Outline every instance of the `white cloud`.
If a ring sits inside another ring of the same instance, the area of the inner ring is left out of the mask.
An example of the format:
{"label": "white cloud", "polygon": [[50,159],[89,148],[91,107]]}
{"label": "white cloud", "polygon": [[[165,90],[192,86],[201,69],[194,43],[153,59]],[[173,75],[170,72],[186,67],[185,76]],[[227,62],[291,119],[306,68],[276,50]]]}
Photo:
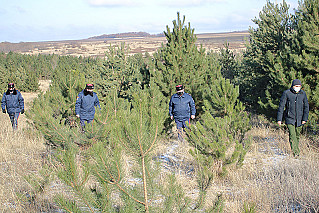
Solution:
{"label": "white cloud", "polygon": [[5,15],[7,12],[8,11],[4,8],[0,8],[0,15]]}
{"label": "white cloud", "polygon": [[219,3],[227,2],[229,0],[173,0],[175,1],[169,0],[160,0],[162,1],[156,0],[87,0],[88,4],[94,6],[108,6],[112,7],[125,6],[142,6],[151,5],[156,6],[156,5],[160,6],[175,7],[183,7],[200,6],[208,4],[212,4]]}
{"label": "white cloud", "polygon": [[163,2],[162,0],[160,4],[163,6],[183,7],[190,7],[199,6],[210,5],[218,3],[223,3],[228,1],[226,0],[173,0],[175,1],[168,0],[164,0]]}
{"label": "white cloud", "polygon": [[26,13],[27,11],[23,8],[19,6],[15,6],[14,8],[17,12],[18,10],[18,13]]}
{"label": "white cloud", "polygon": [[97,6],[113,7],[130,6],[128,7],[140,5],[141,2],[138,0],[88,0],[86,1],[90,4],[88,5]]}

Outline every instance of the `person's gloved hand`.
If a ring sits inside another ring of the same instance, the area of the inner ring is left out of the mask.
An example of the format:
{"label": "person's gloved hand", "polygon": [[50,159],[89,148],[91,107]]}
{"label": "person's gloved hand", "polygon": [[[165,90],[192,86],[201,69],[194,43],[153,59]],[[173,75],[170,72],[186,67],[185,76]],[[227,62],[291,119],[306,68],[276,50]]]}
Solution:
{"label": "person's gloved hand", "polygon": [[25,110],[23,108],[21,111],[21,114],[24,114]]}
{"label": "person's gloved hand", "polygon": [[1,112],[6,113],[6,110],[4,109],[1,110],[3,111]]}

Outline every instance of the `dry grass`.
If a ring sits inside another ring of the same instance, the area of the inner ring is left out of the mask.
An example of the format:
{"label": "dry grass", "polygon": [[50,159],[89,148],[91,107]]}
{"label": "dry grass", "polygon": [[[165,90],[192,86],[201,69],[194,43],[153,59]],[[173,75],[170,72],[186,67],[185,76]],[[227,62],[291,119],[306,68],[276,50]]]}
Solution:
{"label": "dry grass", "polygon": [[[281,129],[262,118],[253,118],[253,127],[247,134],[247,138],[252,138],[252,144],[250,149],[241,168],[230,167],[229,172],[226,178],[220,178],[216,177],[207,192],[206,207],[212,207],[217,198],[217,195],[222,194],[225,206],[224,212],[234,213],[244,212],[244,206],[256,212],[319,212],[319,170],[318,166],[319,154],[311,144],[310,140],[302,135],[300,143],[301,155],[298,159],[292,156],[288,139],[288,133],[283,126]],[[195,172],[189,173],[185,172],[186,165],[190,166],[195,164],[188,152],[191,147],[187,143],[176,142],[176,135],[170,139],[162,142],[158,149],[157,155],[166,155],[177,162],[177,167],[172,164],[165,172],[174,172],[180,185],[182,186],[187,196],[194,200],[198,197],[198,192]],[[163,164],[168,164],[166,159]]]}
{"label": "dry grass", "polygon": [[[288,134],[285,128],[279,128],[262,118],[254,117],[253,122],[253,128],[248,132],[247,137],[252,139],[252,144],[241,169],[229,168],[229,172],[226,178],[215,178],[207,193],[206,207],[213,206],[218,194],[222,194],[225,203],[224,212],[244,212],[244,204],[258,212],[299,212],[302,208],[304,212],[318,212],[319,202],[319,171],[318,164],[319,156],[318,151],[306,137],[302,136],[300,146],[301,154],[299,158],[292,157],[288,139]],[[21,115],[19,119],[19,131],[13,132],[8,115],[0,114],[0,119],[2,126],[0,130],[0,141],[1,145],[0,154],[0,212],[54,212],[55,205],[52,198],[57,193],[61,192],[62,184],[56,180],[51,182],[42,195],[37,196],[37,203],[20,202],[18,194],[22,194],[24,198],[28,198],[29,194],[32,190],[31,186],[23,178],[28,175],[37,175],[46,161],[47,152],[44,139],[28,126],[25,115]],[[162,162],[163,167],[161,184],[166,184],[166,174],[174,173],[178,182],[184,190],[185,194],[195,202],[198,197],[198,192],[196,177],[196,165],[188,151],[192,147],[186,142],[178,142],[173,128],[173,133],[167,138],[161,139],[154,151],[154,156]],[[26,103],[26,108],[28,108],[36,94],[23,93]],[[129,162],[129,158],[124,160]]]}
{"label": "dry grass", "polygon": [[225,212],[244,212],[243,205],[250,205],[257,212],[298,212],[302,210],[302,212],[319,212],[319,172],[318,163],[319,155],[311,146],[310,141],[305,137],[301,137],[300,143],[301,155],[298,159],[292,156],[288,139],[288,132],[283,128],[279,128],[275,125],[268,122],[264,122],[257,120],[260,123],[255,123],[253,128],[248,132],[247,136],[253,138],[253,143],[251,149],[247,154],[243,166],[239,169],[230,171],[226,179],[215,181],[210,191],[211,194],[222,193],[225,200]]}
{"label": "dry grass", "polygon": [[[220,183],[228,188],[229,192],[223,192],[227,201],[226,206],[227,212],[242,212],[244,204],[253,203],[257,212],[299,212],[301,209],[309,211],[318,212],[319,202],[319,171],[317,164],[319,157],[317,153],[308,148],[306,138],[302,138],[300,146],[303,151],[301,157],[296,159],[291,156],[288,142],[287,133],[280,129],[275,129],[271,127],[264,128],[254,128],[248,133],[254,137],[258,137],[259,141],[254,140],[253,149],[248,153],[241,169],[230,172],[226,181],[216,184],[215,189],[217,192],[220,187]],[[264,140],[263,144],[260,140]]]}
{"label": "dry grass", "polygon": [[[0,120],[1,125],[0,132],[0,145],[1,143],[0,153],[0,212],[30,212],[31,210],[26,207],[25,203],[20,202],[19,195],[27,199],[30,195],[31,187],[25,179],[26,176],[31,175],[37,175],[42,166],[45,159],[43,158],[47,153],[43,137],[37,134],[35,130],[29,127],[25,114],[19,116],[19,126],[17,131],[13,131],[10,120],[8,115],[0,113]],[[25,109],[28,110],[33,100],[38,95],[35,93],[22,93],[25,101]],[[49,81],[40,81],[40,89],[45,92],[48,88],[50,83]]]}
{"label": "dry grass", "polygon": [[44,141],[42,137],[35,134],[33,130],[27,128],[24,115],[21,115],[19,119],[19,131],[13,132],[9,118],[7,115],[1,114],[0,119],[2,126],[0,130],[0,144],[1,142],[0,155],[0,211],[5,212],[24,212],[19,203],[17,193],[27,194],[30,188],[24,178],[27,175],[37,173],[42,166],[42,159],[41,155],[45,152]]}

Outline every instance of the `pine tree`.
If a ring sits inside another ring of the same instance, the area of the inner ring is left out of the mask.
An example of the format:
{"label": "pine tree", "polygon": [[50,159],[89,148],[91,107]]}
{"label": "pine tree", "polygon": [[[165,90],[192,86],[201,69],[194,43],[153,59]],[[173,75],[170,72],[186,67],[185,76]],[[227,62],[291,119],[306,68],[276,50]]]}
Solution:
{"label": "pine tree", "polygon": [[318,106],[318,65],[319,61],[318,56],[318,32],[318,1],[312,0],[300,2],[299,6],[294,15],[289,13],[289,8],[285,1],[279,5],[268,2],[260,14],[254,21],[258,25],[258,29],[250,29],[250,42],[245,53],[243,62],[244,68],[240,78],[241,84],[241,98],[253,106],[257,103],[265,114],[274,118],[278,108],[278,105],[282,92],[291,86],[291,81],[296,78],[300,79],[307,94],[310,106],[310,115],[309,120],[313,122],[312,126],[314,127],[319,115]]}
{"label": "pine tree", "polygon": [[187,131],[187,135],[189,136],[189,141],[195,149],[190,151],[198,164],[197,174],[200,191],[200,195],[198,203],[198,207],[200,207],[206,195],[206,192],[212,181],[215,175],[224,176],[227,172],[226,167],[232,164],[241,165],[245,157],[248,142],[244,140],[245,133],[249,130],[249,118],[242,103],[238,100],[239,94],[239,87],[231,84],[229,79],[219,78],[212,83],[210,88],[205,96],[204,105],[204,113],[200,121],[190,127],[192,131]]}
{"label": "pine tree", "polygon": [[154,55],[155,69],[151,70],[151,76],[156,80],[154,80],[159,87],[164,96],[168,97],[175,93],[175,86],[182,83],[185,87],[187,92],[191,94],[200,111],[201,111],[202,101],[202,90],[205,85],[205,79],[207,79],[211,72],[215,70],[210,71],[206,56],[205,49],[201,47],[198,48],[195,42],[197,39],[195,34],[189,23],[185,26],[185,15],[181,21],[179,12],[177,15],[177,20],[173,20],[173,27],[172,31],[167,25],[165,35],[168,42],[160,48]]}
{"label": "pine tree", "polygon": [[125,43],[122,43],[121,46],[110,46],[108,52],[106,52],[106,60],[98,60],[95,66],[94,71],[88,71],[92,74],[85,76],[89,79],[92,79],[100,89],[101,99],[103,102],[104,97],[108,96],[110,91],[114,90],[114,89],[119,91],[119,97],[130,99],[132,98],[128,91],[132,87],[139,87],[144,88],[144,85],[149,85],[150,80],[149,67],[150,55],[143,56],[140,54],[136,54],[128,57],[128,47],[125,46]]}
{"label": "pine tree", "polygon": [[306,0],[301,2],[300,3],[298,9],[294,17],[294,25],[296,29],[296,34],[294,35],[293,46],[295,50],[295,54],[293,54],[294,64],[296,70],[300,71],[301,75],[301,79],[303,83],[303,88],[307,93],[308,98],[311,110],[310,121],[314,122],[313,127],[318,126],[314,123],[319,119],[319,86],[318,82],[319,78],[319,26],[319,0]]}
{"label": "pine tree", "polygon": [[230,79],[232,83],[240,84],[239,83],[237,77],[238,77],[240,68],[240,62],[237,58],[233,51],[229,49],[229,43],[225,43],[223,48],[220,49],[219,60],[220,64],[222,65],[221,72],[223,77],[227,79]]}
{"label": "pine tree", "polygon": [[289,7],[284,0],[280,5],[268,1],[266,5],[260,13],[258,18],[256,18],[252,21],[259,26],[256,29],[250,28],[250,41],[244,54],[243,63],[244,63],[243,72],[240,80],[241,82],[242,99],[255,107],[257,102],[263,112],[269,115],[274,116],[277,110],[281,94],[291,82],[295,78],[300,77],[300,73],[293,67],[293,60],[291,56],[292,50],[291,45],[294,32],[292,25],[292,16],[289,12]]}

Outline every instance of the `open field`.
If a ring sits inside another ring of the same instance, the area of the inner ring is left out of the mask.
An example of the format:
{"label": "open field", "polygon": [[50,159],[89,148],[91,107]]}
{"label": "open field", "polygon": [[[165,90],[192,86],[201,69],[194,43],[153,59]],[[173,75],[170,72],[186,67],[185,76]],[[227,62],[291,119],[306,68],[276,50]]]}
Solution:
{"label": "open field", "polygon": [[[130,49],[129,54],[139,53],[143,53],[147,52],[151,54],[154,53],[157,48],[161,47],[162,43],[166,43],[166,37],[129,37],[127,38],[108,38],[101,40],[90,39],[82,40],[61,41],[47,42],[28,42],[12,43],[4,42],[0,43],[0,52],[7,52],[11,51],[28,54],[51,54],[64,55],[88,57],[88,56],[97,57],[103,57],[109,46],[117,46],[124,42]],[[229,48],[233,50],[238,51],[245,49],[245,42],[249,36],[249,32],[233,32],[229,33],[215,33],[197,34],[197,45],[202,45],[208,51],[217,51],[222,48],[225,42],[229,43]]]}

